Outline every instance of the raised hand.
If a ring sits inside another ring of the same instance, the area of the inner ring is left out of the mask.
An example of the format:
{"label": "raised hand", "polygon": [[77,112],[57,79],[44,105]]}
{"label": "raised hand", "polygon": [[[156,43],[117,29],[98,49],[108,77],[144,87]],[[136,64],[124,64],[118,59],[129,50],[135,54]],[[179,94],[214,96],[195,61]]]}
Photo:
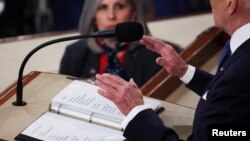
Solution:
{"label": "raised hand", "polygon": [[143,36],[143,37],[140,41],[141,44],[146,46],[149,50],[153,51],[161,55],[161,57],[157,58],[156,63],[160,65],[166,69],[171,75],[181,77],[186,73],[188,66],[187,64],[179,55],[173,48],[173,47],[157,39],[147,36]]}

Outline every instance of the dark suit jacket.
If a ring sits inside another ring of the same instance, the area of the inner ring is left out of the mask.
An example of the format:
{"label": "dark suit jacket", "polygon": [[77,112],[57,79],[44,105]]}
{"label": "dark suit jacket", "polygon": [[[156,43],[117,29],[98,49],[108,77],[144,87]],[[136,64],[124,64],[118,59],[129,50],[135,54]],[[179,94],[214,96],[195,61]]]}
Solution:
{"label": "dark suit jacket", "polygon": [[[239,47],[233,55],[227,60],[223,66],[223,70],[219,72],[214,76],[205,72],[201,70],[197,69],[196,70],[194,77],[191,81],[187,86],[189,88],[194,91],[202,97],[207,91],[207,101],[201,98],[197,107],[194,120],[193,129],[193,133],[188,140],[193,141],[207,141],[208,136],[207,131],[209,126],[219,125],[232,127],[243,127],[249,130],[250,124],[250,39]],[[137,115],[128,125],[124,132],[124,136],[133,141],[179,141],[177,134],[174,131],[167,127],[165,127],[159,117],[151,110],[144,110]]]}
{"label": "dark suit jacket", "polygon": [[[99,66],[99,60],[100,54],[98,53],[93,53],[86,44],[83,40],[74,43],[66,48],[63,58],[62,58],[59,72],[63,74],[65,74],[83,78],[89,78],[94,77],[97,72],[98,74]],[[161,67],[155,63],[156,58],[159,57],[158,54],[148,50],[144,47],[140,45],[139,46],[132,50],[128,50],[123,64],[122,65],[128,78],[133,78],[135,82],[138,86],[141,86],[147,81],[161,69]]]}

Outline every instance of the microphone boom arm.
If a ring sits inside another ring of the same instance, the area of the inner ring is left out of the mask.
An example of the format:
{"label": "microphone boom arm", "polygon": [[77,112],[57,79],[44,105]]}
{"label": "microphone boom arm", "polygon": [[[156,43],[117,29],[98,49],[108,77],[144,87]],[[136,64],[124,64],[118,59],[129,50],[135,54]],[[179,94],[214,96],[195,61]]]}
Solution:
{"label": "microphone boom arm", "polygon": [[38,51],[39,50],[47,46],[52,44],[66,41],[79,39],[91,37],[91,35],[77,35],[75,36],[67,37],[55,39],[44,43],[38,46],[29,52],[24,59],[20,67],[19,71],[17,84],[16,89],[16,102],[15,100],[12,104],[16,106],[23,106],[27,104],[24,100],[23,102],[23,84],[22,80],[23,76],[23,72],[26,64],[32,55]]}
{"label": "microphone boom arm", "polygon": [[29,52],[24,59],[20,67],[19,71],[17,84],[16,91],[16,101],[12,103],[13,105],[18,106],[23,106],[27,104],[27,103],[23,101],[23,84],[22,80],[24,68],[27,62],[34,53],[43,48],[47,46],[52,44],[61,42],[66,41],[80,39],[92,37],[93,38],[115,38],[120,42],[130,42],[138,40],[142,38],[143,34],[143,28],[141,24],[134,22],[126,22],[128,23],[123,23],[117,24],[117,25],[114,31],[114,29],[104,30],[106,31],[95,32],[89,35],[80,35],[67,37],[55,39],[44,43],[38,46]]}

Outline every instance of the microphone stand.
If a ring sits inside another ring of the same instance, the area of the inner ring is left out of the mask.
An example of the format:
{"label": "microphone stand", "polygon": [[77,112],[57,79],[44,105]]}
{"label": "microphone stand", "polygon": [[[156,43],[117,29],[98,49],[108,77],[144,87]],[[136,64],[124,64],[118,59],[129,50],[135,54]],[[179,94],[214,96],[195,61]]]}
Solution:
{"label": "microphone stand", "polygon": [[23,84],[22,80],[23,74],[24,69],[27,62],[34,53],[43,48],[49,45],[56,43],[72,40],[80,39],[84,38],[93,37],[92,35],[76,35],[78,36],[74,36],[68,37],[60,38],[46,42],[38,46],[29,52],[24,59],[20,67],[18,77],[16,95],[16,102],[15,100],[12,104],[15,106],[24,106],[27,104],[24,100],[23,102]]}
{"label": "microphone stand", "polygon": [[24,68],[27,62],[32,55],[39,50],[49,45],[60,42],[78,39],[93,37],[94,38],[112,38],[116,37],[119,42],[129,42],[139,40],[143,35],[143,28],[141,24],[134,22],[128,22],[126,23],[122,23],[117,25],[115,29],[108,30],[97,32],[95,32],[89,35],[80,35],[68,37],[61,38],[49,41],[42,44],[33,49],[32,51],[28,53],[26,57],[24,59],[19,70],[18,80],[17,82],[16,101],[12,103],[13,105],[18,106],[23,106],[27,104],[27,103],[23,101],[23,85],[22,80]]}

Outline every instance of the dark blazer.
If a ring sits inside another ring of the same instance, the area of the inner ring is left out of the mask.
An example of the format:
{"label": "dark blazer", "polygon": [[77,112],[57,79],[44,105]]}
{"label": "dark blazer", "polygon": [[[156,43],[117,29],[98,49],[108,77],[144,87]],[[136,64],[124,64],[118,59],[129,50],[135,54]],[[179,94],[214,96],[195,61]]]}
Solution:
{"label": "dark blazer", "polygon": [[[60,69],[59,71],[60,73],[74,76],[84,78],[89,78],[94,77],[97,72],[98,74],[99,66],[99,59],[100,55],[101,54],[92,52],[87,45],[83,40],[81,40],[67,47],[61,61]],[[122,65],[128,78],[133,78],[135,82],[138,86],[141,86],[147,81],[161,69],[161,67],[155,63],[156,58],[159,57],[158,54],[148,50],[144,47],[140,45],[139,46],[132,50],[128,50],[123,64]]]}
{"label": "dark blazer", "polygon": [[[207,99],[205,100],[201,98],[197,107],[194,120],[193,127],[193,134],[189,137],[188,141],[207,141],[208,136],[207,131],[211,132],[208,127],[215,126],[213,125],[219,126],[220,125],[225,127],[228,126],[231,128],[236,127],[241,127],[238,129],[243,129],[245,128],[249,130],[250,126],[250,39],[242,44],[230,57],[225,63],[222,67],[224,68],[214,76],[201,70],[197,69],[196,70],[194,77],[191,81],[187,86],[189,88],[194,91],[202,97],[207,92]],[[128,125],[124,132],[124,136],[128,138],[128,140],[137,141],[143,140],[144,141],[179,141],[177,134],[172,130],[167,127],[165,127],[159,117],[151,110],[144,110],[137,115]]]}

